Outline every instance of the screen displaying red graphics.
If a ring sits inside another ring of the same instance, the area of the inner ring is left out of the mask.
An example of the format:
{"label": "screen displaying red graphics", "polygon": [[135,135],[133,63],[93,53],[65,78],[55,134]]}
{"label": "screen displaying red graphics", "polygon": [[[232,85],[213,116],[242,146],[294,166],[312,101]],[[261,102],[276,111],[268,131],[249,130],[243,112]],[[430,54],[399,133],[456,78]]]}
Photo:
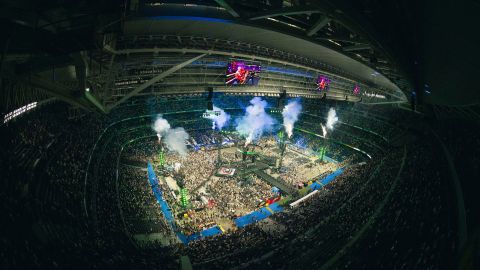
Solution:
{"label": "screen displaying red graphics", "polygon": [[229,63],[227,67],[226,76],[226,85],[257,85],[260,78],[259,75],[261,71],[261,66],[257,65],[249,65],[244,62],[240,61],[234,61]]}
{"label": "screen displaying red graphics", "polygon": [[329,87],[331,80],[327,77],[323,75],[319,75],[316,82],[318,91],[322,91],[322,90],[326,91],[330,88]]}

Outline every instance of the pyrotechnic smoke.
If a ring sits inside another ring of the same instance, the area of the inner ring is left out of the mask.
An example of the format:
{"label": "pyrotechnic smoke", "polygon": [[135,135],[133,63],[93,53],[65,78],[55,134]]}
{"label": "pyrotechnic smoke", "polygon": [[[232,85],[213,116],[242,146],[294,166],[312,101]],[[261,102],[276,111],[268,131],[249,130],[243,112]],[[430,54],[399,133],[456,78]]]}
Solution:
{"label": "pyrotechnic smoke", "polygon": [[327,134],[327,130],[325,126],[322,124],[321,125],[323,136],[325,138]]}
{"label": "pyrotechnic smoke", "polygon": [[236,129],[240,134],[246,138],[245,146],[249,144],[253,141],[261,137],[264,131],[271,130],[274,123],[274,119],[268,115],[265,111],[265,107],[267,106],[267,102],[259,97],[255,97],[250,101],[251,105],[246,108],[246,112],[244,116],[237,121],[237,125]]}
{"label": "pyrotechnic smoke", "polygon": [[301,104],[296,100],[292,100],[288,102],[288,103],[284,108],[282,113],[283,119],[283,124],[285,128],[287,134],[289,138],[292,136],[293,132],[294,125],[297,120],[302,108]]}
{"label": "pyrotechnic smoke", "polygon": [[169,150],[174,151],[181,155],[181,156],[185,156],[187,153],[186,141],[189,139],[189,134],[181,127],[177,127],[179,128],[170,129],[167,133],[164,140],[166,145]]}
{"label": "pyrotechnic smoke", "polygon": [[214,115],[210,115],[207,117],[213,121],[212,125],[212,129],[218,128],[219,130],[223,130],[222,129],[227,122],[229,121],[230,117],[231,116],[222,109],[215,106],[213,106],[213,111],[216,112],[220,112],[220,114],[218,115],[212,114]]}
{"label": "pyrotechnic smoke", "polygon": [[160,114],[155,121],[154,125],[152,127],[157,133],[157,137],[159,138],[159,142],[163,137],[166,146],[170,150],[176,152],[184,157],[187,153],[186,141],[190,138],[188,134],[182,127],[172,129],[170,125],[166,119],[163,119]]}
{"label": "pyrotechnic smoke", "polygon": [[155,121],[153,127],[152,127],[156,132],[158,134],[161,136],[165,134],[171,127],[167,120],[162,118],[162,115],[159,115]]}
{"label": "pyrotechnic smoke", "polygon": [[334,108],[330,108],[330,109],[328,113],[326,127],[329,129],[333,130],[333,128],[334,124],[338,121],[338,116],[337,118],[336,112]]}
{"label": "pyrotechnic smoke", "polygon": [[181,167],[181,163],[176,162],[175,164],[174,162],[174,168],[175,172],[177,172],[178,173]]}

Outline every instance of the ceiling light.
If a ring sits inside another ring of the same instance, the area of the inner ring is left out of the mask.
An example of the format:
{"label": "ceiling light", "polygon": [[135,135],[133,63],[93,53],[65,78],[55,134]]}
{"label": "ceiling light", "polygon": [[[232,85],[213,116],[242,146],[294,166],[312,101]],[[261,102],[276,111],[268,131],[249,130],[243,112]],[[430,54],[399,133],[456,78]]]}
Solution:
{"label": "ceiling light", "polygon": [[327,39],[328,41],[339,46],[343,46],[341,44],[330,39]]}

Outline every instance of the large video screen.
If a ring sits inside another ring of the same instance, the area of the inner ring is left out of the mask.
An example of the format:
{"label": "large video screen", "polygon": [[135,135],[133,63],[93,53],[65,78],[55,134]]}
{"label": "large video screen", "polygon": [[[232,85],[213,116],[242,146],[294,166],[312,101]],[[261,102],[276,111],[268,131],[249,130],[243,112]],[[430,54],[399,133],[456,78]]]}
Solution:
{"label": "large video screen", "polygon": [[233,61],[228,64],[226,74],[226,79],[225,83],[228,85],[257,85],[260,79],[259,74],[261,71],[261,66],[257,65],[249,65],[242,61]]}
{"label": "large video screen", "polygon": [[331,80],[327,77],[323,75],[319,75],[317,78],[316,85],[317,83],[317,90],[320,91],[327,91],[329,88]]}
{"label": "large video screen", "polygon": [[353,90],[353,94],[355,95],[359,95],[361,90],[359,85],[355,84]]}

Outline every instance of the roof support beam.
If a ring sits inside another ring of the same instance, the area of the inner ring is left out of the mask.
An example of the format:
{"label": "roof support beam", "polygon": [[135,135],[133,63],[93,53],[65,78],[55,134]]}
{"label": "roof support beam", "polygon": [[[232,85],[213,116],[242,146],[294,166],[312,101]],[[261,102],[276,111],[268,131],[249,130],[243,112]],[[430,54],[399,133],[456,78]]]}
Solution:
{"label": "roof support beam", "polygon": [[75,70],[76,78],[78,81],[79,89],[75,90],[84,92],[87,86],[86,84],[87,72],[87,62],[86,60],[83,52],[79,52],[74,55],[75,62]]}
{"label": "roof support beam", "polygon": [[114,104],[107,109],[110,110],[120,104],[137,94],[143,90],[170,75],[184,67],[201,58],[205,56],[207,54],[201,54],[184,62],[180,63],[161,73],[157,75],[151,79],[137,87]]}
{"label": "roof support beam", "polygon": [[320,30],[328,24],[331,20],[331,19],[325,16],[322,16],[307,32],[307,36],[311,36],[318,32]]}
{"label": "roof support beam", "polygon": [[345,35],[341,35],[335,34],[330,36],[319,33],[314,38],[317,40],[325,40],[325,41],[329,40],[345,42],[353,43],[358,44],[367,44],[368,42],[364,40],[357,38],[350,38],[349,36]]}
{"label": "roof support beam", "polygon": [[366,50],[371,48],[372,47],[368,44],[356,44],[358,45],[347,46],[343,48],[344,51],[349,52],[362,50]]}
{"label": "roof support beam", "polygon": [[88,100],[102,112],[105,113],[107,113],[107,111],[106,107],[101,104],[96,97],[91,94],[90,93],[89,91],[85,91],[85,96],[87,100]]}
{"label": "roof support beam", "polygon": [[66,66],[74,62],[70,55],[60,55],[55,57],[47,56],[39,56],[29,57],[29,60],[22,63],[16,64],[15,69],[15,73],[20,76],[29,74],[33,74],[47,70],[51,69],[52,67],[59,68]]}
{"label": "roof support beam", "polygon": [[458,113],[467,119],[471,119],[475,117],[471,114],[472,113],[466,111],[464,108],[460,107],[457,107],[455,108]]}
{"label": "roof support beam", "polygon": [[37,87],[42,89],[48,94],[56,97],[73,105],[78,106],[88,111],[93,111],[89,103],[84,101],[80,97],[76,96],[72,90],[65,86],[61,84],[44,79],[36,75],[32,75],[28,81],[32,86]]}
{"label": "roof support beam", "polygon": [[305,14],[320,13],[320,12],[317,8],[313,7],[303,6],[305,7],[291,7],[285,8],[278,10],[269,11],[256,14],[248,19],[251,20],[256,20],[263,19],[280,16],[294,15],[301,14]]}
{"label": "roof support beam", "polygon": [[224,8],[234,17],[237,18],[241,16],[224,0],[214,0],[217,4]]}
{"label": "roof support beam", "polygon": [[463,108],[468,111],[469,114],[473,114],[475,118],[480,119],[480,114],[475,111],[471,108]]}
{"label": "roof support beam", "polygon": [[213,50],[196,49],[176,48],[152,48],[132,49],[128,49],[116,50],[108,46],[105,46],[104,49],[109,52],[119,55],[125,54],[144,53],[170,53],[174,52],[181,53],[199,53],[213,55],[220,55],[234,57],[246,58],[254,60],[267,61],[299,68],[323,73],[324,74],[338,77],[348,81],[353,82],[359,81],[358,79],[356,80],[351,79],[344,76],[335,74],[326,70],[323,70],[303,65],[277,59],[259,56],[240,53],[229,52]]}

